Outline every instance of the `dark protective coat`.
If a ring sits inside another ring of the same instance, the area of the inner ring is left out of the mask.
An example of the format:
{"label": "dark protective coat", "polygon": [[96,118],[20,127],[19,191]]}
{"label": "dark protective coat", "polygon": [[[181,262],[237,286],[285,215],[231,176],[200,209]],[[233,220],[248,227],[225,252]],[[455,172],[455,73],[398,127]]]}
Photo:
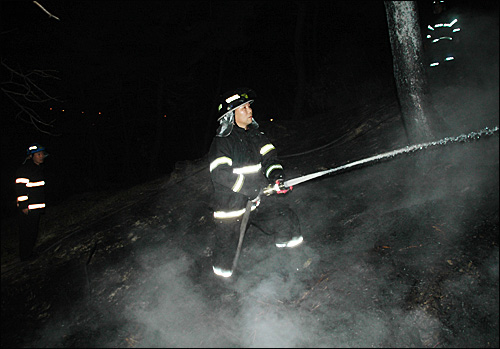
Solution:
{"label": "dark protective coat", "polygon": [[[209,155],[211,177],[214,189],[213,208],[216,228],[215,232],[214,267],[219,267],[227,270],[231,270],[238,243],[241,221],[247,202],[256,198],[261,190],[270,183],[274,183],[278,178],[284,178],[283,167],[278,159],[276,150],[265,135],[259,131],[257,124],[250,124],[248,130],[235,126],[227,137],[215,137],[210,148]],[[283,202],[278,202],[277,195],[262,198],[262,204],[254,203],[250,217],[249,225],[253,225],[265,233],[274,237],[275,243],[282,243],[300,235],[300,226],[296,214]]]}
{"label": "dark protective coat", "polygon": [[215,212],[233,212],[244,208],[248,199],[256,198],[260,190],[277,179],[283,177],[283,168],[277,157],[277,153],[274,147],[265,135],[261,132],[254,125],[250,125],[248,131],[236,126],[227,137],[215,137],[211,145],[208,157],[209,157],[211,177],[214,189],[213,208]]}
{"label": "dark protective coat", "polygon": [[[15,183],[17,196],[17,205],[19,209],[18,217],[19,229],[19,247],[20,259],[23,261],[28,260],[34,256],[33,251],[37,240],[39,228],[40,217],[40,213],[43,213],[45,206],[45,183],[42,164],[36,165],[32,160],[27,160],[27,162],[17,170]],[[28,214],[24,214],[21,210],[29,208]]]}
{"label": "dark protective coat", "polygon": [[16,173],[16,183],[17,205],[20,210],[27,208],[31,210],[39,210],[45,208],[45,182],[42,165],[37,165],[32,161],[28,159],[26,163],[19,168]]}

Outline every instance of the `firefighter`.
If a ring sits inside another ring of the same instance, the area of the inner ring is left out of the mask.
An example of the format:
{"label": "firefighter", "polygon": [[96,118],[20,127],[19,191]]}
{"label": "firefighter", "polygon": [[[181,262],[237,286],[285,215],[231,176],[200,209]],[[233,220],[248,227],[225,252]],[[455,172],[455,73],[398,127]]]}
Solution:
{"label": "firefighter", "polygon": [[424,45],[428,53],[429,67],[435,69],[439,66],[441,70],[443,67],[450,67],[454,65],[456,60],[457,48],[462,33],[457,12],[447,10],[444,0],[437,0],[433,2],[433,22],[427,26],[427,35]]}
{"label": "firefighter", "polygon": [[40,214],[44,212],[45,206],[45,192],[44,188],[45,184],[43,170],[43,164],[47,154],[44,147],[37,143],[34,143],[27,148],[27,156],[23,164],[16,172],[16,186],[19,228],[19,251],[21,261],[34,259],[37,255],[34,250],[38,235],[40,218]]}
{"label": "firefighter", "polygon": [[[213,270],[216,275],[228,278],[233,274],[232,266],[238,243],[241,221],[245,213],[248,200],[252,201],[251,212],[249,222],[267,235],[271,235],[277,248],[289,248],[297,246],[303,241],[297,216],[284,201],[284,195],[293,188],[284,187],[285,174],[275,148],[264,134],[259,131],[259,126],[253,117],[252,104],[256,94],[248,88],[240,88],[222,95],[218,110],[218,121],[220,125],[212,142],[208,156],[213,187],[213,216],[215,224],[215,244],[213,263]],[[259,195],[262,189],[270,184],[274,186],[278,195],[265,196]]]}

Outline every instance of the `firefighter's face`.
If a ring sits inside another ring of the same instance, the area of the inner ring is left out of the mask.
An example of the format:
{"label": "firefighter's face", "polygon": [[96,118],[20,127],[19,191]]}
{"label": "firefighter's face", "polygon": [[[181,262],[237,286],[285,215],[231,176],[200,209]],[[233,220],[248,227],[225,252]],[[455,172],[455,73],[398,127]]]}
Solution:
{"label": "firefighter's face", "polygon": [[38,165],[44,162],[45,157],[45,153],[42,151],[41,151],[33,154],[32,155],[33,162],[37,165]]}
{"label": "firefighter's face", "polygon": [[238,107],[235,111],[235,121],[238,126],[245,129],[252,123],[252,110],[250,106],[250,103],[246,103]]}

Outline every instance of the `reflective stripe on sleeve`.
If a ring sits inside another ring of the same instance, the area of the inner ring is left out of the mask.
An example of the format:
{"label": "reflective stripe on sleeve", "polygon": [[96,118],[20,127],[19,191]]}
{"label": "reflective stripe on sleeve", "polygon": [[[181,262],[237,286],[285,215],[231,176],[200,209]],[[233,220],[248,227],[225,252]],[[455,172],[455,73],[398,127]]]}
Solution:
{"label": "reflective stripe on sleeve", "polygon": [[235,192],[239,192],[243,186],[244,181],[245,177],[241,174],[239,174],[237,179],[232,189]]}
{"label": "reflective stripe on sleeve", "polygon": [[22,183],[26,184],[29,183],[29,179],[27,178],[17,178],[16,181],[17,185],[18,183]]}
{"label": "reflective stripe on sleeve", "polygon": [[42,204],[32,204],[28,205],[28,209],[32,210],[36,209],[45,208],[45,203],[40,203]]}
{"label": "reflective stripe on sleeve", "polygon": [[228,157],[220,157],[216,159],[210,164],[210,172],[211,172],[220,165],[225,164],[232,166],[232,159],[231,159]]}
{"label": "reflective stripe on sleeve", "polygon": [[263,156],[269,152],[270,151],[276,148],[271,144],[267,144],[260,149],[260,154]]}
{"label": "reflective stripe on sleeve", "polygon": [[35,187],[44,186],[45,184],[45,182],[43,181],[39,181],[37,182],[30,182],[26,184],[26,187]]}
{"label": "reflective stripe on sleeve", "polygon": [[266,177],[269,178],[270,173],[274,170],[279,169],[283,169],[282,165],[278,164],[276,164],[271,166],[267,169],[266,173]]}
{"label": "reflective stripe on sleeve", "polygon": [[17,197],[17,202],[27,201],[28,200],[28,196],[22,195],[24,196],[21,196]]}

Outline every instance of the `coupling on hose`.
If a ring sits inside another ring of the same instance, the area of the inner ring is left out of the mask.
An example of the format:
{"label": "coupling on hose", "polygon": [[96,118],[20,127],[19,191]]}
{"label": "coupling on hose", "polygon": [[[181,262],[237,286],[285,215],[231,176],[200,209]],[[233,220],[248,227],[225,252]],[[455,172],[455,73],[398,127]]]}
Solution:
{"label": "coupling on hose", "polygon": [[263,193],[267,196],[269,196],[273,194],[274,193],[280,194],[284,194],[293,189],[293,186],[287,187],[285,185],[283,180],[281,179],[277,179],[279,180],[276,180],[275,184],[270,184],[266,187],[263,189]]}

